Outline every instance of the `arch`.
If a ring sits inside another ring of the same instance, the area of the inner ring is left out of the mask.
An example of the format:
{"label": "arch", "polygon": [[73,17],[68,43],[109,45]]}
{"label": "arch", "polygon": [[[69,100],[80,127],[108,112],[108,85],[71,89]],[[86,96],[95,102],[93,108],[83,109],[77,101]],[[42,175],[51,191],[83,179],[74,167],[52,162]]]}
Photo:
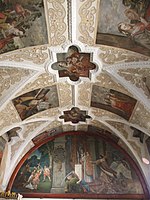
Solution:
{"label": "arch", "polygon": [[30,193],[23,193],[23,196],[25,197],[52,198],[100,198],[119,198],[123,199],[126,198],[137,199],[148,198],[149,194],[144,177],[142,173],[139,168],[135,162],[128,154],[124,149],[117,144],[117,140],[113,139],[112,137],[108,138],[105,134],[99,134],[91,132],[75,131],[77,132],[71,131],[73,132],[64,132],[60,134],[53,136],[50,137],[38,142],[34,147],[30,149],[26,155],[21,159],[14,171],[11,177],[7,187],[7,190],[12,190],[13,186],[13,184],[18,173],[21,168],[26,160],[28,159],[30,155],[34,152],[40,147],[45,144],[49,141],[54,141],[63,137],[70,136],[70,137],[74,136],[79,137],[86,137],[84,138],[90,137],[91,139],[95,139],[95,141],[99,141],[100,140],[110,145],[115,149],[121,153],[132,167],[136,173],[136,176],[139,177],[140,184],[142,185],[143,193],[144,194],[138,194],[134,193],[130,194],[126,193],[122,194],[103,194],[105,193],[100,194],[95,192],[87,193],[42,193],[44,192],[36,193],[34,192]]}

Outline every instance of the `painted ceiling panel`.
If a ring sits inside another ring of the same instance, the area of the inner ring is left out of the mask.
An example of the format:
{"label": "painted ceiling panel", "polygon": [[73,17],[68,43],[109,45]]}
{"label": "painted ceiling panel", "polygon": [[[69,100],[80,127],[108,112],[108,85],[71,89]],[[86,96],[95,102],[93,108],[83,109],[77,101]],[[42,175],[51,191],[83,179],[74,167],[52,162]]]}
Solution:
{"label": "painted ceiling panel", "polygon": [[10,51],[20,48],[31,46],[46,44],[48,42],[48,38],[46,28],[46,23],[45,18],[43,1],[42,0],[26,1],[19,1],[19,3],[15,0],[11,0],[13,1],[1,1],[0,6],[1,17],[0,20],[0,40],[1,48],[0,53],[4,53]]}
{"label": "painted ceiling panel", "polygon": [[145,1],[136,1],[138,2],[130,1],[122,1],[118,0],[114,1],[112,0],[104,1],[106,0],[101,0],[100,2],[99,13],[99,18],[97,36],[97,43],[102,44],[110,45],[111,46],[115,46],[138,52],[146,55],[150,55],[150,51],[149,40],[150,39],[149,34],[150,25],[149,20],[150,16],[149,12],[150,8],[150,4],[149,0]]}

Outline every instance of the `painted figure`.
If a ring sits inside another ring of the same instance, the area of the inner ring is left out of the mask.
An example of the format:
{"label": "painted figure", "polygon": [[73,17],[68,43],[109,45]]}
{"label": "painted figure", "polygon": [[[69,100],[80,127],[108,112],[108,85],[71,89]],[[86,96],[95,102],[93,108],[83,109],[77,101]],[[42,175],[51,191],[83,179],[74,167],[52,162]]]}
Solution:
{"label": "painted figure", "polygon": [[65,59],[63,56],[62,60],[60,60],[52,65],[52,69],[57,70],[59,71],[59,75],[60,77],[64,77],[69,76],[69,77],[72,81],[76,81],[80,78],[78,77],[89,77],[89,71],[95,69],[96,67],[96,65],[91,62],[90,59],[90,54],[88,53],[80,53],[77,47],[73,46],[72,46],[70,47],[69,47],[68,51],[65,55]]}
{"label": "painted figure", "polygon": [[[55,86],[54,87],[52,86],[53,87],[46,89],[48,88],[40,89],[36,91],[35,90],[18,97],[17,98],[13,100],[13,102],[22,120],[31,116],[32,115],[37,113],[48,109],[52,107],[52,106],[57,106],[58,104],[57,92]],[[53,102],[53,105],[52,104]]]}
{"label": "painted figure", "polygon": [[50,174],[50,169],[46,166],[44,166],[43,175],[43,182],[45,182],[46,178],[46,176],[49,180],[50,181],[51,181]]}
{"label": "painted figure", "polygon": [[91,162],[92,158],[90,154],[88,153],[90,152],[86,152],[81,154],[81,158],[80,161],[82,165],[83,175],[83,179],[88,183],[93,181],[93,164]]}
{"label": "painted figure", "polygon": [[147,48],[150,48],[149,42],[150,40],[150,21],[146,21],[150,19],[149,18],[147,15],[146,18],[141,17],[139,14],[132,9],[129,9],[125,10],[125,12],[126,17],[130,20],[130,23],[124,22],[122,22],[118,24],[118,28],[119,32],[124,34],[125,35],[130,37],[134,40]]}
{"label": "painted figure", "polygon": [[[90,193],[95,195],[102,194],[144,194],[139,180],[137,175],[132,166],[125,158],[125,155],[120,151],[107,142],[103,140],[99,139],[97,133],[94,138],[94,132],[91,132],[93,136],[85,134],[81,135],[77,134],[73,135],[66,135],[59,138],[59,143],[65,141],[65,153],[63,157],[62,154],[63,148],[58,147],[57,152],[55,148],[54,149],[55,139],[49,142],[40,147],[30,155],[23,165],[19,171],[13,184],[12,191],[16,192],[25,193],[40,193],[44,195],[46,193],[50,193],[54,194],[53,189],[57,187],[57,192],[55,189],[55,194],[64,195],[64,193],[69,193],[69,195],[86,194]],[[64,160],[63,165],[61,171],[58,172],[56,162],[57,164],[59,159]],[[58,183],[57,178],[61,181]],[[100,152],[104,152],[102,156]]]}
{"label": "painted figure", "polygon": [[98,157],[100,158],[95,161],[90,161],[94,164],[95,164],[100,167],[101,170],[109,176],[114,177],[116,178],[117,176],[117,172],[110,168],[110,167],[107,162],[106,157],[106,156],[101,155]]}
{"label": "painted figure", "polygon": [[78,192],[79,188],[78,180],[79,181],[80,180],[76,173],[74,171],[70,173],[69,173],[67,177],[66,176],[65,187],[65,193],[72,192]]}
{"label": "painted figure", "polygon": [[[28,46],[40,44],[46,43],[46,31],[44,31],[44,27],[46,27],[46,24],[43,13],[44,12],[42,2],[42,0],[38,0],[36,5],[34,1],[30,0],[27,2],[20,1],[22,2],[12,0],[10,1],[3,1],[1,0],[0,3],[0,53],[5,53],[5,52],[25,47],[26,45]],[[40,32],[41,31],[39,27],[42,27],[42,33],[43,35],[42,38],[40,33],[39,35],[37,30],[36,36],[33,32],[33,27]]]}

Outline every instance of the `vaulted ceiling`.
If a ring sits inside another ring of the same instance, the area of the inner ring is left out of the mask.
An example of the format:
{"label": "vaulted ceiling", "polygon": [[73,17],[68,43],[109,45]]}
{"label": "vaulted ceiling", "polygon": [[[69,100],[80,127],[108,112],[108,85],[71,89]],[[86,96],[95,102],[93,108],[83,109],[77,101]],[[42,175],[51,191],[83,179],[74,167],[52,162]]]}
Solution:
{"label": "vaulted ceiling", "polygon": [[[9,0],[7,1],[0,1],[0,70],[0,118],[1,169],[0,180],[1,190],[5,190],[9,181],[10,177],[19,161],[35,144],[33,139],[43,132],[48,132],[56,134],[68,131],[90,131],[91,127],[95,130],[108,130],[113,136],[118,138],[118,144],[127,151],[138,164],[142,171],[149,186],[150,186],[150,165],[146,165],[141,158],[146,158],[150,161],[150,144],[149,140],[150,134],[150,47],[148,43],[149,26],[148,18],[149,0],[142,1],[141,7],[137,4],[141,1],[137,1],[105,0],[75,0],[77,1],[65,0],[29,0],[25,1]],[[52,91],[49,100],[50,106],[32,113],[23,115],[23,107],[20,101],[24,102],[23,97],[34,97],[44,90]],[[58,66],[59,62],[67,63],[66,58],[73,55],[69,51],[70,49],[79,56],[82,66],[85,61],[86,73],[71,71],[72,74],[66,73],[67,70],[62,71]],[[123,21],[130,24],[137,20],[135,24],[144,23],[141,18],[148,22],[143,29],[138,29],[138,34],[132,34],[130,29],[130,36],[124,32],[119,32],[117,25]],[[76,118],[67,117],[71,110],[79,111],[85,118]],[[132,10],[133,15],[128,16],[126,10]],[[11,26],[11,30],[5,27],[6,23]],[[86,56],[86,61],[81,60]]]}

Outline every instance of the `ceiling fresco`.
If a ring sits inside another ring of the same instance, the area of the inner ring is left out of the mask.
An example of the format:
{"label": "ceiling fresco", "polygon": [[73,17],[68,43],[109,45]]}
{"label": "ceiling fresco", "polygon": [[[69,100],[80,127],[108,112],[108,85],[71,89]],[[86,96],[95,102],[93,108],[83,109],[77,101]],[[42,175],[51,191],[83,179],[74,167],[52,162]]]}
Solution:
{"label": "ceiling fresco", "polygon": [[70,78],[70,80],[75,81],[76,81],[80,78],[78,77],[90,77],[90,75],[89,71],[92,70],[96,69],[96,65],[95,64],[91,62],[91,57],[93,56],[89,54],[91,53],[80,53],[77,47],[75,46],[70,46],[67,53],[61,53],[63,54],[58,53],[57,55],[57,59],[58,61],[51,66],[53,70],[58,70],[59,74],[59,77],[66,77],[66,76]]}
{"label": "ceiling fresco", "polygon": [[13,103],[22,120],[23,120],[39,112],[46,110],[50,108],[58,107],[59,106],[57,90],[56,86],[55,85],[48,88],[43,88],[32,91],[22,95],[14,99],[13,98]]}
{"label": "ceiling fresco", "polygon": [[149,33],[150,29],[150,4],[149,0],[142,0],[144,1],[139,0],[135,1],[125,0],[110,0],[104,1],[106,0],[101,0],[100,2],[99,15],[99,19],[97,33],[97,43],[120,47],[123,48],[130,50],[136,51],[140,53],[142,53],[146,55],[150,55],[150,43],[149,45],[150,37]]}
{"label": "ceiling fresco", "polygon": [[[10,0],[0,0],[0,192],[10,192],[22,193],[28,198],[50,198],[54,196],[60,198],[69,198],[96,199],[98,194],[99,199],[149,199],[150,188],[150,82],[150,0],[42,0]],[[69,186],[69,178],[74,178],[75,184]],[[105,169],[99,163],[105,160]]]}
{"label": "ceiling fresco", "polygon": [[32,46],[46,44],[48,39],[47,35],[45,18],[43,1],[41,0],[35,0],[21,1],[14,0],[10,1],[0,1],[0,53],[3,53],[21,48],[27,47],[28,46]]}
{"label": "ceiling fresco", "polygon": [[113,112],[122,117],[126,119],[127,120],[129,120],[130,117],[137,101],[131,97],[128,96],[124,94],[114,90],[105,88],[95,85],[93,85],[92,91],[91,106],[107,110],[111,112]]}

